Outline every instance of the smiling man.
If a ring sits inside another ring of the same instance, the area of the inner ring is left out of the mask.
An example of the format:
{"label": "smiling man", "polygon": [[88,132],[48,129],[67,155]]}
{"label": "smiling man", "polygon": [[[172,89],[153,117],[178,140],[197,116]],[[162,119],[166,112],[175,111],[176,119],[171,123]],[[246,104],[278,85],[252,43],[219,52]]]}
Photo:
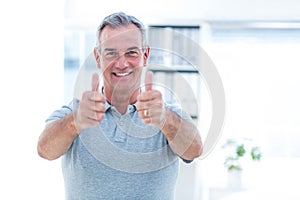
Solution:
{"label": "smiling man", "polygon": [[145,30],[143,24],[133,16],[129,16],[123,13],[115,13],[105,18],[98,29],[98,40],[94,53],[98,68],[102,71],[104,85],[99,92],[99,76],[96,72],[91,79],[92,90],[83,93],[80,100],[74,99],[71,104],[56,111],[46,120],[47,123],[38,141],[38,152],[41,157],[52,160],[62,157],[62,166],[65,185],[66,199],[70,200],[79,199],[86,199],[90,200],[97,199],[174,199],[174,193],[178,170],[178,160],[181,159],[186,162],[190,162],[202,153],[202,143],[197,129],[193,124],[189,116],[173,105],[169,105],[164,102],[160,92],[152,89],[152,73],[148,72],[146,76],[146,90],[142,92],[141,87],[142,70],[146,67],[150,52],[150,47],[146,44]]}
{"label": "smiling man", "polygon": [[143,68],[147,64],[150,48],[143,44],[143,37],[141,32],[135,24],[129,24],[126,26],[116,27],[106,26],[103,28],[99,37],[98,47],[93,51],[99,68],[103,70],[104,88],[104,93],[108,101],[115,105],[122,115],[127,109],[128,103],[133,104],[136,102],[139,91],[141,80],[141,76]]}

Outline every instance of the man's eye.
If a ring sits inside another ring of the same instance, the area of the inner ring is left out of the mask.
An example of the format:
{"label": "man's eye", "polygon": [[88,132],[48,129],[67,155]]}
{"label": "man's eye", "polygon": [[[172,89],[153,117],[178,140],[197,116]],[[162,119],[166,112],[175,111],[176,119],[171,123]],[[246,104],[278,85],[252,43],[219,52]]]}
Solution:
{"label": "man's eye", "polygon": [[107,57],[115,57],[117,54],[117,52],[111,51],[109,52],[108,52],[104,55]]}
{"label": "man's eye", "polygon": [[132,50],[126,52],[126,56],[133,57],[137,57],[139,55],[138,51]]}

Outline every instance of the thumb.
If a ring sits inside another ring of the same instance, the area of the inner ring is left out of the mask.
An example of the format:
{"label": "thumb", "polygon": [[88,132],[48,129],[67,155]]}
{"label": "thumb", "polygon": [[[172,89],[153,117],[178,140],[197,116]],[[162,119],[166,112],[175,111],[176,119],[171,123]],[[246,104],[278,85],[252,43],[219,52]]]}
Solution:
{"label": "thumb", "polygon": [[146,75],[145,83],[146,91],[148,91],[152,90],[153,76],[153,72],[152,71],[148,71]]}
{"label": "thumb", "polygon": [[99,77],[97,73],[94,73],[92,77],[92,91],[98,91],[99,85]]}

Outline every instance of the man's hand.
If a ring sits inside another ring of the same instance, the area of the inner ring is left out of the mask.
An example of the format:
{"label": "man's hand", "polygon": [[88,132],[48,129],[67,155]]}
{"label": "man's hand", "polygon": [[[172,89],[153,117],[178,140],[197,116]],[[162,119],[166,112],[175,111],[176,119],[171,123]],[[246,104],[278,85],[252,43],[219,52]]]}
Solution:
{"label": "man's hand", "polygon": [[162,93],[156,90],[152,90],[153,74],[153,72],[149,71],[148,71],[146,75],[145,86],[146,84],[146,91],[142,93],[138,96],[138,100],[137,109],[140,117],[145,124],[150,124],[154,126],[159,127],[160,129],[164,126],[166,111],[163,104]]}
{"label": "man's hand", "polygon": [[99,82],[99,78],[97,73],[94,73],[92,77],[92,91],[87,91],[83,93],[79,106],[77,110],[75,110],[74,119],[76,129],[78,134],[84,129],[92,126],[96,126],[100,123],[104,116],[105,110],[105,103],[106,101],[104,95],[98,92]]}

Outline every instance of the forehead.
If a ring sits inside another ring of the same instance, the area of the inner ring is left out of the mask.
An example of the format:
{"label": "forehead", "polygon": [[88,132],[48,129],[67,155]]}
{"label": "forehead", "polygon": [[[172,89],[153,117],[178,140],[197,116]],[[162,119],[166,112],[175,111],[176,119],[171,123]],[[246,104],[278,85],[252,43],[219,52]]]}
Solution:
{"label": "forehead", "polygon": [[109,26],[104,27],[102,31],[99,39],[101,48],[108,48],[125,49],[131,47],[142,47],[142,34],[140,30],[133,24],[128,25],[130,26],[122,26],[117,28],[113,28]]}

